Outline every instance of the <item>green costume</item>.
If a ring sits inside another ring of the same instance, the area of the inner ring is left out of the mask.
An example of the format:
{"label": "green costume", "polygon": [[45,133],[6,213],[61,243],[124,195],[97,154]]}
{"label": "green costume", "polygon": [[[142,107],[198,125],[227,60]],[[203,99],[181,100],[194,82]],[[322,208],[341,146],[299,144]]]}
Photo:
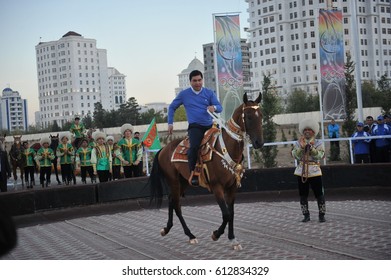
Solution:
{"label": "green costume", "polygon": [[29,149],[25,149],[23,154],[25,159],[25,166],[34,166],[34,162],[36,154],[35,150],[31,148],[27,148]]}
{"label": "green costume", "polygon": [[92,148],[90,147],[84,148],[82,147],[78,149],[76,153],[77,159],[77,160],[80,164],[80,166],[92,166],[91,162],[91,158]]}
{"label": "green costume", "polygon": [[129,162],[129,165],[133,164],[136,160],[140,161],[142,157],[142,150],[140,141],[134,138],[130,140],[126,139],[127,138],[123,138],[118,142],[118,146],[121,148],[123,159]]}
{"label": "green costume", "polygon": [[55,157],[53,150],[51,148],[47,148],[41,147],[38,151],[36,157],[36,161],[38,161],[40,167],[51,167],[52,165],[52,161]]}
{"label": "green costume", "polygon": [[[69,143],[67,143],[65,144],[62,143],[58,145],[57,149],[56,154],[60,159],[60,164],[72,164],[73,162],[73,157],[74,151],[73,146]],[[67,153],[64,152],[68,151],[67,152]]]}
{"label": "green costume", "polygon": [[110,148],[106,145],[97,146],[92,150],[91,159],[91,163],[93,164],[94,172],[99,171],[103,171],[110,170],[111,166],[112,158]]}
{"label": "green costume", "polygon": [[75,138],[83,138],[86,130],[84,124],[80,123],[77,125],[74,123],[73,123],[70,128],[70,131],[73,135],[74,133]]}

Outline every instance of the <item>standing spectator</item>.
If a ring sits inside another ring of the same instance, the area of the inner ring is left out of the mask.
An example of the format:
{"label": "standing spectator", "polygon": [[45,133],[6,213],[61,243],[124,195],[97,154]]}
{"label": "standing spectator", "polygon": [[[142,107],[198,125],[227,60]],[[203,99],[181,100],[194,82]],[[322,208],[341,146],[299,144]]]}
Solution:
{"label": "standing spectator", "polygon": [[122,156],[121,150],[118,145],[118,143],[114,143],[113,145],[112,154],[112,180],[116,180],[121,179],[121,171],[122,163],[124,160]]}
{"label": "standing spectator", "polygon": [[372,116],[367,116],[365,122],[363,131],[368,132],[370,135],[372,132],[373,127],[374,123],[374,120]]}
{"label": "standing spectator", "polygon": [[308,207],[308,202],[309,188],[311,188],[317,200],[319,212],[319,222],[325,222],[326,205],[325,202],[324,191],[322,181],[322,172],[320,166],[320,161],[324,156],[324,146],[321,140],[315,139],[319,131],[319,124],[312,119],[303,119],[299,125],[299,133],[302,135],[296,143],[292,151],[293,157],[299,161],[294,173],[297,177],[301,209],[304,216],[303,222],[310,222],[310,213]]}
{"label": "standing spectator", "polygon": [[2,136],[0,140],[0,188],[1,192],[7,192],[7,181],[11,176],[11,170],[7,152],[5,151],[3,142],[5,137]]}
{"label": "standing spectator", "polygon": [[[340,150],[339,141],[331,141],[330,144],[330,160],[333,161],[337,161],[341,160],[340,157]],[[328,126],[328,135],[330,139],[335,139],[340,137],[339,129],[340,129],[339,125],[335,123],[335,121],[333,118]]]}
{"label": "standing spectator", "polygon": [[133,131],[133,126],[127,123],[121,126],[121,133],[123,137],[118,143],[121,149],[122,155],[124,160],[122,164],[124,172],[125,178],[136,177],[137,172],[138,168],[138,165],[142,158],[142,151],[140,143],[136,138],[132,137]]}
{"label": "standing spectator", "polygon": [[[114,142],[114,137],[110,135],[111,136],[107,136],[106,139],[106,144],[109,146],[110,150],[110,151],[112,154]],[[109,177],[109,181],[112,181],[113,180],[112,175],[114,174],[110,173]]]}
{"label": "standing spectator", "polygon": [[[352,139],[353,146],[354,160],[355,163],[370,163],[370,145],[371,139],[358,139],[356,140]],[[370,137],[369,133],[364,131],[364,125],[362,122],[358,122],[357,125],[357,131],[351,136],[352,138],[361,137]]]}
{"label": "standing spectator", "polygon": [[[389,145],[389,138],[381,138],[379,139],[374,139],[375,145],[375,162],[379,163],[380,162],[389,162],[389,157],[388,153]],[[378,125],[374,126],[372,135],[374,136],[391,135],[390,130],[388,126],[384,123],[384,117],[380,114],[377,119],[377,124]]]}
{"label": "standing spectator", "polygon": [[91,180],[91,183],[95,183],[96,181],[95,179],[93,167],[91,163],[91,158],[92,148],[88,146],[89,142],[86,138],[85,138],[80,141],[80,147],[76,152],[76,161],[81,175],[82,183],[87,184],[86,180],[87,174],[88,173]]}
{"label": "standing spectator", "polygon": [[74,146],[76,150],[79,148],[80,143],[79,143],[85,136],[85,132],[86,130],[84,124],[80,122],[80,118],[79,116],[75,116],[74,121],[70,128],[70,132],[74,135],[75,139],[74,142]]}
{"label": "standing spectator", "polygon": [[69,141],[69,137],[68,133],[65,133],[61,135],[60,139],[61,143],[58,145],[57,149],[56,154],[60,161],[62,180],[63,184],[69,185],[72,180],[72,174],[73,170],[72,166],[74,158],[74,151],[73,146],[67,141]]}
{"label": "standing spectator", "polygon": [[[372,137],[372,133],[373,129],[376,125],[372,116],[368,115],[370,116],[367,116],[365,122],[363,131],[369,133]],[[375,162],[375,141],[371,141],[370,144],[369,150],[370,158],[370,162]]]}
{"label": "standing spectator", "polygon": [[141,151],[142,149],[142,156],[138,165],[137,166],[137,173],[135,177],[138,177],[143,175],[143,162],[144,150],[144,146],[142,142],[140,140],[140,134],[139,132],[135,132],[134,134],[134,138],[138,140],[139,140],[141,146],[140,147]]}
{"label": "standing spectator", "polygon": [[50,181],[52,168],[52,161],[55,157],[54,151],[49,147],[51,141],[49,137],[42,137],[40,142],[41,146],[41,147],[38,151],[35,159],[39,168],[40,172],[40,183],[42,187],[42,188],[51,186],[50,185]]}
{"label": "standing spectator", "polygon": [[[384,117],[385,121],[385,123],[388,127],[391,134],[391,116],[390,114],[386,114]],[[389,162],[391,162],[391,138],[388,138],[389,142],[388,155],[389,153]]]}
{"label": "standing spectator", "polygon": [[36,153],[34,149],[30,148],[29,144],[26,140],[24,143],[23,141],[24,152],[23,156],[25,161],[24,168],[25,181],[27,186],[27,188],[33,188],[33,185],[35,185],[34,173],[35,169],[35,160]]}
{"label": "standing spectator", "polygon": [[106,137],[105,133],[98,131],[93,132],[93,137],[96,143],[96,144],[92,151],[91,156],[91,162],[93,166],[94,174],[98,176],[100,182],[107,182],[112,172],[112,159],[111,152],[109,146],[105,142]]}

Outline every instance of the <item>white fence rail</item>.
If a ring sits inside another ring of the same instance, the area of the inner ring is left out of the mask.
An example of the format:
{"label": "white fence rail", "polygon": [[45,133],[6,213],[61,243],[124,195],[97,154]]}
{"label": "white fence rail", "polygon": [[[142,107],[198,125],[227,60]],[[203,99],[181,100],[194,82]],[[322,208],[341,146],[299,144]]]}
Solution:
{"label": "white fence rail", "polygon": [[[374,139],[378,139],[391,138],[391,135],[385,135],[383,136],[358,137],[339,138],[327,139],[322,139],[323,142],[344,141],[348,141],[349,145],[350,163],[354,164],[353,141],[358,140]],[[146,173],[149,177],[150,174],[149,160],[149,153],[155,153],[159,151],[160,150],[146,150],[144,153],[144,161]],[[247,169],[251,169],[251,153],[252,145],[248,143],[246,151],[247,161]],[[271,146],[290,145],[295,143],[297,141],[284,141],[286,142],[281,142],[265,143],[264,146]],[[326,159],[324,159],[324,163],[326,166],[327,162]]]}

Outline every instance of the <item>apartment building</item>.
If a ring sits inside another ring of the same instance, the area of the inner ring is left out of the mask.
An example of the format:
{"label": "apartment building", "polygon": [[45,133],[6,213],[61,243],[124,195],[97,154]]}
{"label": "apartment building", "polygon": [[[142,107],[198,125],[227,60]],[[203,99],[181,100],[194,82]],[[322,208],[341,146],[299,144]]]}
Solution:
{"label": "apartment building", "polygon": [[41,42],[35,47],[36,51],[40,111],[36,116],[36,122],[43,128],[50,126],[55,121],[61,126],[65,123],[72,120],[75,115],[83,116],[93,113],[95,103],[100,102],[105,110],[109,110],[118,108],[120,104],[126,102],[126,95],[125,76],[118,72],[115,68],[107,66],[107,50],[97,48],[97,43],[95,39],[88,39],[75,32],[71,31],[63,35],[58,41]]}
{"label": "apartment building", "polygon": [[18,91],[15,91],[8,87],[2,91],[2,95],[0,101],[0,130],[9,131],[9,132],[18,131],[28,131],[28,121],[27,100],[21,97]]}
{"label": "apartment building", "polygon": [[287,96],[296,89],[301,89],[313,94],[318,93],[320,76],[318,17],[320,9],[337,9],[342,11],[343,21],[344,45],[345,53],[350,52],[354,60],[353,36],[357,35],[359,40],[358,51],[360,55],[360,61],[355,61],[361,65],[361,80],[375,83],[382,75],[386,74],[391,78],[391,31],[390,0],[356,0],[357,25],[358,34],[353,34],[351,29],[352,13],[352,1],[342,0],[245,0],[248,4],[249,20],[249,37],[251,57],[251,72],[252,88],[261,89],[264,75],[270,75],[281,97],[286,100]]}

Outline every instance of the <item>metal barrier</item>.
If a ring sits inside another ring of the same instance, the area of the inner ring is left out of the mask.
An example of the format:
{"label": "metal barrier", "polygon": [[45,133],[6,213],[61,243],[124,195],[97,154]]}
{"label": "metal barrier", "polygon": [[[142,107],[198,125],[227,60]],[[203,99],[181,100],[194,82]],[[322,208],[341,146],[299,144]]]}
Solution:
{"label": "metal barrier", "polygon": [[[338,138],[326,139],[322,139],[323,142],[344,141],[348,141],[349,143],[350,159],[350,163],[354,165],[353,140],[380,139],[391,138],[391,135],[384,135],[382,136],[358,137]],[[149,166],[148,161],[149,153],[154,153],[159,151],[158,149],[156,150],[146,150],[144,151],[145,161],[144,159],[145,164],[145,168],[147,176],[149,176],[150,175],[149,170]],[[247,169],[251,169],[251,153],[250,149],[252,148],[252,144],[247,144],[246,154],[247,156]],[[286,141],[284,142],[279,142],[265,143],[264,146],[272,146],[287,145],[294,144],[297,142],[295,141]],[[324,164],[326,165],[327,164],[326,159],[324,159]]]}

